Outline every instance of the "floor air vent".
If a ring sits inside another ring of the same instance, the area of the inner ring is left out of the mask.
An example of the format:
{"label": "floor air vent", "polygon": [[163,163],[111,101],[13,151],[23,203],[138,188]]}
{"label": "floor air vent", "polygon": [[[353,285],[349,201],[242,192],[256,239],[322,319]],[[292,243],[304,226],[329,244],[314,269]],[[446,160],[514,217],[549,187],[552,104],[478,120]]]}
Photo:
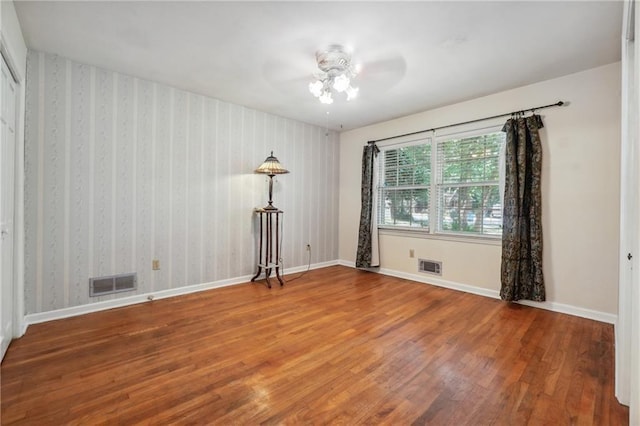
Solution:
{"label": "floor air vent", "polygon": [[419,259],[419,272],[428,273],[438,275],[442,275],[442,262],[435,261],[422,259]]}
{"label": "floor air vent", "polygon": [[130,273],[126,274],[121,274],[110,276],[98,277],[90,278],[89,282],[90,288],[90,296],[92,297],[128,291],[135,290],[137,286],[137,277],[136,273]]}

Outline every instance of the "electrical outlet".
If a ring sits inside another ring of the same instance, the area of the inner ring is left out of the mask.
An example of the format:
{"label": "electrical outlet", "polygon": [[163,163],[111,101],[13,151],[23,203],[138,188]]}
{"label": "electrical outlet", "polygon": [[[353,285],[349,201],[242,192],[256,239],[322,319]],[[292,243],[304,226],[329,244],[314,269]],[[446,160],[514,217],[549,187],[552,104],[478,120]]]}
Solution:
{"label": "electrical outlet", "polygon": [[311,246],[312,245],[308,244],[306,246],[306,251],[310,251],[311,250]]}
{"label": "electrical outlet", "polygon": [[152,270],[159,270],[160,268],[160,261],[158,259],[154,259],[152,262]]}
{"label": "electrical outlet", "polygon": [[414,258],[415,255],[414,250],[415,249],[410,249],[409,252],[409,256],[410,258]]}

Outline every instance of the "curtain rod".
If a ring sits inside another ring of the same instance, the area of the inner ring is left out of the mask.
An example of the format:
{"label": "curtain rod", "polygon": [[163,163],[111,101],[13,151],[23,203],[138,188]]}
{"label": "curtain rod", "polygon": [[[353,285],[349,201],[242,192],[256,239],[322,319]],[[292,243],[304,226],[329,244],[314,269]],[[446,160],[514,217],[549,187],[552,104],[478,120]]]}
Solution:
{"label": "curtain rod", "polygon": [[516,114],[523,114],[527,112],[533,112],[536,110],[559,106],[562,106],[566,103],[562,101],[558,101],[557,103],[521,110],[496,115],[467,121],[453,124],[446,125],[418,131],[403,134],[379,139],[370,141],[368,141],[368,144],[375,144],[373,143],[414,135],[438,130],[451,127],[462,125],[469,124],[492,119]]}

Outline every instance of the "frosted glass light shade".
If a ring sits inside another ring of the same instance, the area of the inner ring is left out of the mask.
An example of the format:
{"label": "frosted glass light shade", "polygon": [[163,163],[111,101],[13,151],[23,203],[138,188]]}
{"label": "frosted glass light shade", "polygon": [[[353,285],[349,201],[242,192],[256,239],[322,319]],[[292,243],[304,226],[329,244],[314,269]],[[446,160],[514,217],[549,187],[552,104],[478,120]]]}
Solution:
{"label": "frosted glass light shade", "polygon": [[323,89],[323,85],[322,81],[319,81],[319,80],[309,84],[309,89],[312,94],[317,97],[321,97]]}
{"label": "frosted glass light shade", "polygon": [[359,88],[355,88],[351,86],[349,86],[346,90],[347,97],[347,101],[351,100],[357,97],[359,90]]}
{"label": "frosted glass light shade", "polygon": [[332,104],[333,102],[333,100],[330,92],[326,91],[319,97],[320,102],[324,104]]}
{"label": "frosted glass light shade", "polygon": [[339,92],[344,92],[349,86],[350,88],[350,80],[346,75],[342,74],[335,77],[333,85],[334,89]]}

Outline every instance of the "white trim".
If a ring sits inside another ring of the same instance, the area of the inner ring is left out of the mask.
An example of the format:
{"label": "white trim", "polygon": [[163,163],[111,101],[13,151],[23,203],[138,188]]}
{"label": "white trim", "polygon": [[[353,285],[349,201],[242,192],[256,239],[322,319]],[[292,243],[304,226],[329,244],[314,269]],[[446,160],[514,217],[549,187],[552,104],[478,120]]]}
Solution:
{"label": "white trim", "polygon": [[471,235],[459,233],[436,232],[432,233],[423,230],[395,227],[386,227],[382,225],[378,227],[380,235],[387,235],[411,238],[429,239],[451,241],[476,244],[489,245],[502,245],[502,240],[501,236],[478,235]]}
{"label": "white trim", "polygon": [[490,133],[496,133],[501,132],[504,125],[504,118],[497,118],[493,120],[494,124],[487,124],[481,128],[478,123],[469,123],[446,129],[447,130],[438,134],[436,129],[433,135],[436,144],[445,141],[452,139],[460,139],[481,136]]}
{"label": "white trim", "polygon": [[[495,299],[500,299],[499,291],[480,287],[469,284],[460,283],[430,276],[426,276],[415,274],[384,268],[380,268],[377,272],[381,274],[423,283],[436,286],[478,295]],[[543,302],[519,301],[518,304],[589,319],[611,324],[615,324],[617,320],[617,316],[613,314],[597,311],[556,302]],[[355,263],[350,261],[338,260],[339,265],[355,268]]]}
{"label": "white trim", "polygon": [[[625,317],[628,322],[628,334],[624,337],[629,339],[629,350],[626,354],[630,360],[630,369],[629,373],[630,379],[629,406],[629,424],[636,425],[640,424],[640,286],[640,277],[638,273],[640,269],[639,259],[640,255],[640,227],[638,223],[638,215],[639,205],[637,188],[636,186],[635,199],[635,220],[633,229],[624,231],[633,233],[633,242],[634,258],[632,280],[627,284],[630,288],[630,305]],[[640,141],[640,123],[638,119],[638,114],[640,110],[640,91],[638,74],[640,70],[640,44],[635,41],[635,27],[640,20],[640,9],[634,0],[630,9],[633,13],[633,21],[634,26],[633,61],[631,71],[634,78],[632,96],[632,113],[627,117],[629,120],[628,125],[631,133],[635,155],[633,156],[635,181],[633,183],[637,185],[640,180],[640,171],[637,163],[640,157],[639,149]],[[631,32],[624,31],[631,37]]]}
{"label": "white trim", "polygon": [[429,275],[421,275],[403,272],[380,267],[379,273],[386,275],[418,282],[454,290],[478,295],[495,299],[500,297],[498,291],[446,280]]}
{"label": "white trim", "polygon": [[0,31],[0,52],[4,58],[15,82],[22,86],[26,77],[25,75],[22,75],[21,69],[18,65],[15,59],[13,54],[11,52],[10,43],[6,36]]}
{"label": "white trim", "polygon": [[[233,285],[244,284],[249,284],[253,274],[233,278],[170,289],[136,295],[118,299],[103,301],[45,312],[26,315],[23,334],[29,325],[82,315],[146,302],[189,294]],[[329,261],[310,265],[310,269],[317,269],[337,265],[339,261]],[[307,266],[299,266],[287,269],[287,274],[302,272],[307,270]]]}
{"label": "white trim", "polygon": [[161,299],[203,291],[247,282],[252,276],[241,277],[200,284],[148,293],[117,299],[104,301],[66,308],[45,312],[27,315],[26,320],[29,325],[81,315],[116,308],[147,302],[152,300]]}
{"label": "white trim", "polygon": [[[621,91],[621,135],[620,158],[620,230],[619,253],[618,310],[619,320],[615,327],[615,395],[619,402],[628,405],[630,396],[630,345],[631,339],[630,324],[632,265],[624,256],[633,251],[635,235],[632,235],[633,223],[638,219],[633,216],[634,208],[633,197],[629,197],[630,193],[634,191],[637,183],[633,177],[634,162],[633,153],[633,137],[629,123],[633,108],[632,102],[633,76],[633,39],[629,39],[626,35],[631,29],[623,24],[622,50]],[[626,3],[624,14],[629,15],[632,3]],[[632,20],[627,16],[622,23],[628,25]]]}
{"label": "white trim", "polygon": [[431,129],[420,134],[414,135],[412,134],[404,136],[394,138],[386,141],[376,142],[376,146],[379,148],[380,152],[388,150],[393,150],[404,147],[424,144],[428,143],[432,143],[433,132]]}
{"label": "white trim", "polygon": [[305,265],[294,267],[287,268],[283,268],[282,273],[283,276],[306,271],[308,267],[309,270],[318,269],[338,265],[340,261],[336,260],[331,260],[333,261],[329,261],[312,264],[309,267]]}
{"label": "white trim", "polygon": [[14,239],[13,248],[13,297],[12,318],[13,326],[7,347],[3,347],[1,351],[0,360],[3,358],[11,339],[22,337],[26,328],[24,316],[25,309],[24,298],[24,123],[25,113],[24,106],[26,102],[25,95],[26,63],[21,68],[12,53],[11,42],[0,30],[0,52],[14,80],[16,91],[14,122],[14,136],[15,140],[14,157],[14,214],[13,235]]}
{"label": "white trim", "polygon": [[[638,403],[633,401],[633,388],[637,388],[637,384],[633,385],[633,369],[638,367],[637,361],[633,362],[633,343],[636,333],[632,332],[633,322],[634,301],[632,296],[638,281],[637,273],[632,272],[639,270],[638,265],[638,197],[637,193],[638,169],[636,162],[638,158],[637,104],[638,100],[637,74],[638,58],[636,57],[638,50],[634,42],[635,22],[634,0],[624,3],[621,48],[622,69],[621,74],[621,113],[620,180],[620,231],[619,254],[618,307],[619,319],[615,326],[615,395],[620,403],[630,406],[630,424],[638,424]],[[632,259],[625,258],[627,253],[634,255]]]}
{"label": "white trim", "polygon": [[16,106],[17,121],[21,124],[16,126],[16,149],[15,153],[16,159],[15,169],[14,173],[15,177],[14,185],[15,189],[14,200],[15,205],[14,218],[14,290],[15,292],[14,297],[15,301],[14,306],[14,337],[18,338],[23,336],[26,329],[26,324],[24,318],[25,310],[24,259],[24,247],[25,233],[24,220],[25,216],[24,207],[24,186],[25,182],[24,159],[25,150],[24,139],[24,126],[22,124],[24,120],[25,110],[24,105],[27,101],[23,96],[24,90],[24,86],[23,82],[18,82],[20,93]]}
{"label": "white trim", "polygon": [[1,361],[4,357],[13,338],[9,335],[5,336],[3,335],[0,341],[0,359]]}
{"label": "white trim", "polygon": [[623,45],[627,41],[635,41],[635,0],[626,0],[624,7],[624,14],[622,36],[623,34]]}
{"label": "white trim", "polygon": [[617,323],[618,318],[617,314],[613,314],[565,304],[549,301],[543,302],[523,301],[516,302],[518,303],[527,306],[539,308],[551,311],[589,319],[614,325]]}

